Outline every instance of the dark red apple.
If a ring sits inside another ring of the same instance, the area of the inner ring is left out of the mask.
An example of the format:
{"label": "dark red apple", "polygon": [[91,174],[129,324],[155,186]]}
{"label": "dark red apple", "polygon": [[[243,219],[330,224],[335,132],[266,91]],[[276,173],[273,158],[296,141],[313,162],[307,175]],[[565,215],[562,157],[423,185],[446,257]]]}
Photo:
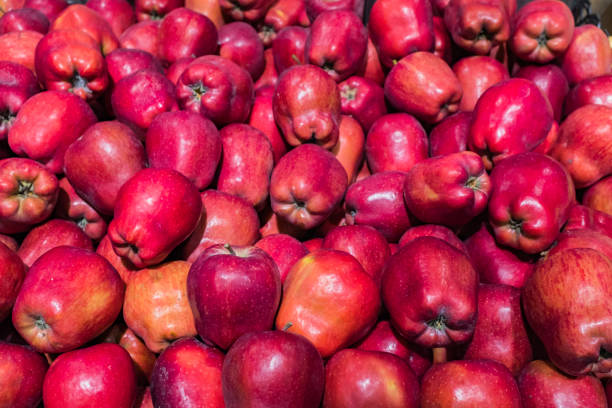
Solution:
{"label": "dark red apple", "polygon": [[218,37],[219,55],[223,57],[231,60],[248,71],[254,82],[258,79],[264,70],[264,47],[255,29],[249,24],[245,22],[238,21],[225,24],[219,29]]}
{"label": "dark red apple", "polygon": [[281,284],[284,282],[290,270],[297,261],[309,253],[305,245],[295,238],[286,234],[278,233],[269,235],[258,241],[253,245],[263,250],[274,260],[278,268],[280,276]]}
{"label": "dark red apple", "polygon": [[256,91],[254,102],[251,111],[248,124],[264,133],[270,142],[272,149],[275,165],[287,151],[286,143],[279,130],[274,119],[273,106],[274,85],[267,85]]}
{"label": "dark red apple", "polygon": [[306,64],[305,53],[305,47],[309,32],[309,28],[297,26],[289,26],[280,30],[273,42],[271,47],[273,55],[274,65],[278,76],[289,68],[295,65]]}
{"label": "dark red apple", "polygon": [[49,28],[49,21],[43,13],[35,9],[24,7],[19,9],[9,11],[3,14],[0,18],[0,34],[15,31],[21,31],[30,30],[39,32],[43,34],[46,34]]}
{"label": "dark red apple", "polygon": [[116,37],[118,37],[130,26],[135,23],[135,14],[131,4],[126,0],[88,0],[86,6],[97,12],[103,19],[107,21]]}
{"label": "dark red apple", "polygon": [[8,61],[0,61],[0,113],[0,139],[5,140],[12,125],[21,107],[29,98],[40,90],[37,79],[32,72],[24,66],[20,64]]}
{"label": "dark red apple", "polygon": [[577,229],[591,229],[601,233],[611,238],[612,238],[612,216],[607,214],[576,203],[570,210],[568,220],[563,229],[566,231]]}
{"label": "dark red apple", "polygon": [[50,22],[53,22],[58,15],[70,4],[65,0],[24,0],[23,7],[35,9],[40,11],[47,17]]}
{"label": "dark red apple", "polygon": [[450,228],[441,225],[429,224],[423,224],[425,225],[420,225],[409,228],[401,237],[397,244],[399,248],[403,247],[415,239],[426,236],[438,238],[448,243],[469,257],[469,254],[465,245]]}
{"label": "dark red apple", "polygon": [[131,408],[136,399],[136,376],[130,355],[121,346],[110,343],[102,343],[85,348],[68,352],[61,355],[52,363],[45,377],[43,387],[43,400],[45,407],[54,408],[73,406],[96,406],[100,407],[104,406],[120,408]]}
{"label": "dark red apple", "polygon": [[158,51],[159,41],[157,33],[159,32],[160,20],[145,20],[130,26],[123,32],[119,38],[120,44],[122,48],[137,49],[145,51],[158,57]]}
{"label": "dark red apple", "polygon": [[106,234],[107,227],[107,223],[98,212],[79,196],[69,182],[67,178],[63,177],[59,182],[59,194],[57,203],[53,216],[73,221],[76,225],[84,231],[87,236],[93,240],[98,241]]}
{"label": "dark red apple", "polygon": [[61,246],[50,250],[39,258],[29,270],[15,303],[12,314],[13,325],[25,340],[40,352],[53,353],[60,353],[72,350],[85,344],[99,335],[113,323],[120,312],[123,301],[125,286],[115,269],[101,256],[88,250],[65,246]]}
{"label": "dark red apple", "polygon": [[4,244],[0,244],[0,322],[4,321],[9,315],[20,290],[26,274],[27,268],[21,260],[21,259],[14,251]]}
{"label": "dark red apple", "polygon": [[48,364],[44,357],[27,346],[0,342],[0,405],[5,407],[18,408],[27,408],[39,406],[42,398],[43,382],[48,368]]}
{"label": "dark red apple", "polygon": [[609,74],[612,70],[612,50],[604,32],[599,28],[591,24],[586,24],[576,28],[569,46],[561,57],[559,62],[562,69],[571,86],[572,86],[586,79],[597,77],[602,75]]}
{"label": "dark red apple", "polygon": [[433,157],[460,152],[467,150],[467,143],[472,115],[471,112],[459,112],[445,118],[432,129],[429,135],[429,144],[430,156]]}
{"label": "dark red apple", "polygon": [[555,121],[560,121],[563,110],[564,103],[569,91],[569,84],[562,70],[556,65],[551,64],[547,65],[528,65],[521,68],[512,76],[526,79],[533,82],[547,98],[550,103],[553,111]]}
{"label": "dark red apple", "polygon": [[154,406],[186,406],[220,408],[224,407],[222,391],[222,370],[224,355],[218,349],[207,346],[194,338],[184,338],[176,341],[163,351],[157,360],[151,378],[151,395]]}
{"label": "dark red apple", "polygon": [[117,196],[113,220],[109,223],[108,233],[116,254],[128,259],[138,268],[157,264],[164,260],[171,252],[193,232],[201,216],[202,204],[198,190],[189,179],[173,169],[143,169],[137,173],[122,186]]}
{"label": "dark red apple", "polygon": [[130,48],[118,48],[105,57],[106,64],[109,75],[113,83],[116,83],[123,78],[141,69],[147,69],[163,73],[163,69],[159,60],[155,55],[143,50]]}
{"label": "dark red apple", "polygon": [[585,193],[582,200],[582,204],[593,209],[599,211],[612,215],[612,206],[608,198],[610,197],[610,192],[612,188],[612,177],[608,176],[600,180],[589,188]]}
{"label": "dark red apple", "polygon": [[187,293],[195,319],[196,327],[199,335],[206,342],[227,350],[239,337],[248,332],[269,330],[273,325],[281,294],[281,284],[278,269],[273,259],[264,251],[255,247],[232,246],[227,244],[210,247],[202,254],[191,267],[187,279]]}
{"label": "dark red apple", "polygon": [[240,337],[229,350],[223,364],[222,379],[223,395],[226,408],[285,406],[299,408],[318,408],[323,395],[325,378],[323,361],[315,347],[302,336],[283,331],[250,332]]}
{"label": "dark red apple", "polygon": [[453,54],[452,56],[453,48],[452,49],[453,44],[449,34],[442,17],[434,15],[433,20],[434,44],[434,49],[433,54],[443,59],[447,64],[451,64],[453,59]]}
{"label": "dark red apple", "polygon": [[185,111],[177,111],[175,112],[164,112],[155,117],[146,133],[145,142],[148,161],[151,168],[168,168],[176,170],[188,178],[199,190],[203,190],[209,186],[215,176],[215,172],[221,159],[222,145],[219,133],[213,122],[196,113]]}
{"label": "dark red apple", "polygon": [[493,85],[503,81],[509,79],[508,69],[501,63],[493,58],[486,56],[469,56],[461,59],[454,64],[452,68],[460,83],[463,90],[463,95],[458,108],[462,111],[473,111],[477,101],[484,92]]}
{"label": "dark red apple", "polygon": [[341,100],[341,111],[343,115],[349,115],[355,118],[361,125],[365,133],[367,133],[375,121],[387,113],[383,88],[372,80],[359,76],[353,76],[338,84]]}
{"label": "dark red apple", "polygon": [[567,96],[565,103],[564,115],[568,115],[580,107],[590,104],[604,105],[612,108],[612,74],[608,74],[582,81],[575,86]]}
{"label": "dark red apple", "polygon": [[341,10],[352,11],[361,19],[363,16],[365,0],[303,0],[305,1],[307,17],[312,21],[316,19],[318,15],[326,11]]}

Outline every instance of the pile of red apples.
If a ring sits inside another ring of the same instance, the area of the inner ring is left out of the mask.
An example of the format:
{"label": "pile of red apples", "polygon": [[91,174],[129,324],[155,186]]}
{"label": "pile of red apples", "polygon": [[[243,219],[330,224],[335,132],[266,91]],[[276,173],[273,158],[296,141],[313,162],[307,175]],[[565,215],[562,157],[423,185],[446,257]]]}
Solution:
{"label": "pile of red apples", "polygon": [[606,33],[594,25],[576,26],[571,10],[560,0],[535,0],[518,9],[515,0],[376,0],[364,22],[364,0],[88,0],[0,0],[0,408],[94,408],[189,407],[390,408],[612,408],[612,193],[612,49]]}

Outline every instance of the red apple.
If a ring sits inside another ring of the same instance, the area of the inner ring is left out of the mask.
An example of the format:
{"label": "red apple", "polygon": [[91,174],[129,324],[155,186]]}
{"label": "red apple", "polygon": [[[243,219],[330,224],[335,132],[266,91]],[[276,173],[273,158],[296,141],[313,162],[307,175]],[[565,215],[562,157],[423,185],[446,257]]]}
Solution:
{"label": "red apple", "polygon": [[354,181],[364,161],[365,137],[362,127],[356,120],[349,116],[342,115],[340,120],[338,141],[331,151],[345,170],[347,174],[347,180],[350,185]]}
{"label": "red apple", "polygon": [[533,150],[544,141],[551,128],[553,121],[553,113],[550,103],[534,83],[524,79],[514,78],[494,85],[484,92],[474,108],[468,141],[469,149],[482,155],[488,170],[503,158],[516,154]]}
{"label": "red apple", "polygon": [[254,82],[261,76],[264,69],[264,47],[257,33],[253,27],[245,22],[238,21],[223,25],[219,30],[218,42],[219,48],[219,55],[223,57],[231,60],[249,72]]}
{"label": "red apple", "polygon": [[145,150],[135,133],[126,125],[116,121],[97,123],[90,127],[74,142],[67,149],[64,158],[64,170],[67,178],[77,193],[97,210],[104,214],[112,214],[116,204],[120,188],[131,178],[146,166],[147,160]]}
{"label": "red apple", "polygon": [[270,47],[278,32],[280,32],[283,28],[291,26],[307,26],[311,23],[306,11],[306,5],[304,0],[282,0],[274,3],[267,11],[264,17],[262,26],[259,30],[259,35],[265,48]]}
{"label": "red apple", "polygon": [[35,407],[40,404],[42,397],[43,383],[48,367],[47,362],[42,355],[37,353],[29,347],[21,345],[0,342],[0,405],[5,407],[18,408],[24,408]]}
{"label": "red apple", "polygon": [[418,238],[426,236],[438,238],[444,241],[470,257],[467,249],[463,242],[458,238],[452,230],[445,226],[432,224],[423,224],[425,225],[420,225],[409,228],[401,237],[397,244],[399,249]]}
{"label": "red apple", "polygon": [[95,114],[86,102],[74,94],[64,91],[45,91],[30,97],[22,106],[8,134],[8,140],[11,150],[18,155],[23,155],[43,163],[51,172],[58,173],[63,172],[64,155],[69,145],[73,142],[88,128],[97,121]]}
{"label": "red apple", "polygon": [[396,242],[411,225],[411,220],[403,198],[406,173],[397,171],[389,171],[372,175],[352,184],[347,190],[345,199],[346,221],[347,225],[369,225],[381,232],[389,242]]}
{"label": "red apple", "polygon": [[154,406],[185,406],[219,408],[224,408],[222,389],[222,370],[224,355],[217,349],[207,346],[194,338],[184,338],[177,341],[164,350],[156,362],[151,379],[151,395]]}
{"label": "red apple", "polygon": [[375,121],[387,113],[387,109],[385,104],[384,93],[382,87],[372,80],[359,76],[353,76],[338,84],[341,100],[341,111],[343,115],[349,115],[355,118],[361,125],[365,133],[367,133]]}
{"label": "red apple", "polygon": [[524,312],[529,324],[546,348],[547,354],[554,365],[566,374],[577,376],[592,373],[603,376],[610,376],[612,361],[607,350],[612,348],[612,326],[608,318],[612,312],[612,305],[609,294],[612,289],[612,264],[609,258],[598,251],[588,248],[572,248],[561,251],[538,262],[533,273],[523,289],[522,298]]}
{"label": "red apple", "polygon": [[196,59],[193,57],[185,57],[178,60],[166,69],[166,77],[176,86],[180,77],[190,63]]}
{"label": "red apple", "polygon": [[183,261],[172,261],[155,267],[138,270],[127,283],[123,308],[123,317],[128,327],[138,336],[143,339],[148,349],[155,353],[160,353],[175,340],[184,337],[192,337],[197,335],[192,311],[187,296],[187,277],[191,264]]}
{"label": "red apple", "polygon": [[54,215],[60,218],[73,221],[87,236],[93,240],[98,241],[105,235],[107,227],[106,221],[101,217],[99,213],[79,196],[70,184],[67,178],[64,178],[59,181],[59,194],[57,204],[55,208]]}
{"label": "red apple", "polygon": [[303,144],[284,155],[273,170],[270,182],[270,198],[273,211],[290,223],[303,229],[309,229],[319,225],[326,219],[341,202],[347,187],[347,173],[333,154],[314,144]]}
{"label": "red apple", "polygon": [[209,186],[215,177],[215,172],[221,159],[222,147],[221,138],[217,129],[210,120],[192,112],[184,111],[164,112],[155,117],[146,133],[145,142],[148,161],[151,168],[168,168],[176,170],[188,178],[199,190],[203,190]]}
{"label": "red apple", "polygon": [[118,344],[126,350],[130,356],[134,365],[138,383],[140,385],[148,384],[157,356],[147,348],[142,340],[129,328],[125,328],[123,333],[118,340]]}
{"label": "red apple", "polygon": [[432,360],[431,352],[424,348],[415,345],[409,342],[396,331],[387,320],[383,320],[378,322],[375,328],[357,345],[357,349],[384,352],[393,354],[401,358],[406,361],[419,380],[432,365],[431,358]]}
{"label": "red apple", "polygon": [[601,233],[611,238],[612,238],[612,216],[607,214],[576,203],[570,210],[568,220],[564,228],[565,231],[576,229],[591,229]]}
{"label": "red apple", "polygon": [[586,105],[571,113],[562,124],[559,130],[559,138],[549,154],[563,164],[571,175],[577,189],[590,186],[600,179],[612,173],[612,163],[610,159],[612,152],[612,145],[609,141],[611,135],[609,130],[612,125],[612,108],[599,105]]}
{"label": "red apple", "polygon": [[184,7],[179,7],[168,13],[162,20],[157,34],[159,43],[158,54],[161,60],[168,65],[172,64],[181,58],[188,57],[197,57],[209,54],[214,54],[217,48],[217,42],[218,34],[215,26],[211,19],[202,14]]}
{"label": "red apple", "polygon": [[493,58],[486,56],[473,56],[463,58],[455,63],[452,68],[460,83],[463,90],[463,95],[459,107],[460,111],[473,111],[476,104],[481,95],[491,86],[503,81],[509,79],[508,69],[501,63]]}
{"label": "red apple", "polygon": [[46,34],[49,28],[49,21],[43,13],[35,9],[25,7],[23,8],[9,11],[3,14],[0,18],[0,34],[15,31],[23,31],[30,30],[39,32],[43,34]]}
{"label": "red apple", "polygon": [[369,168],[373,174],[388,171],[398,171],[407,172],[417,163],[426,159],[428,155],[428,143],[427,134],[417,119],[407,113],[392,113],[380,117],[371,126],[366,139],[365,153]]}
{"label": "red apple", "polygon": [[352,11],[361,19],[363,16],[364,6],[365,0],[305,0],[307,17],[313,22],[321,13],[328,11],[341,10]]}
{"label": "red apple", "polygon": [[366,55],[366,61],[363,67],[358,71],[358,75],[371,80],[382,86],[384,82],[385,77],[385,73],[382,66],[377,49],[371,39],[371,35],[369,35],[367,48]]}
{"label": "red apple", "polygon": [[342,10],[325,11],[318,15],[311,25],[305,47],[306,63],[321,67],[337,82],[342,81],[354,74],[364,65],[366,56],[368,37],[368,31],[354,11]]}
{"label": "red apple", "polygon": [[547,98],[550,103],[553,111],[555,121],[560,121],[563,110],[564,103],[569,91],[569,84],[563,72],[558,66],[550,64],[551,65],[528,65],[521,68],[512,76],[526,79],[533,82]]}
{"label": "red apple", "polygon": [[255,96],[254,102],[252,107],[248,124],[264,133],[270,142],[272,149],[275,165],[287,151],[287,146],[278,128],[274,119],[273,106],[274,85],[267,85],[257,90]]}
{"label": "red apple", "polygon": [[599,28],[591,24],[586,24],[576,28],[569,46],[560,59],[560,65],[571,86],[572,86],[586,79],[592,78],[611,73],[612,67],[612,50],[604,32]]}
{"label": "red apple", "polygon": [[24,66],[10,61],[0,61],[0,112],[0,140],[5,140],[18,112],[26,101],[40,90],[37,80],[33,73]]}
{"label": "red apple", "polygon": [[134,0],[134,10],[136,14],[136,17],[139,22],[149,20],[158,21],[173,10],[184,5],[184,0]]}
{"label": "red apple", "polygon": [[280,76],[275,91],[273,102],[273,107],[275,120],[288,144],[294,146],[310,142],[316,143],[327,149],[331,149],[337,142],[339,130],[340,112],[340,94],[335,81],[322,69],[313,65],[297,65],[283,72]]}
{"label": "red apple", "polygon": [[74,223],[66,220],[56,219],[52,219],[45,223],[34,228],[27,234],[17,252],[24,264],[30,267],[43,254],[56,247],[64,245],[93,251],[93,247],[91,239]]}
{"label": "red apple", "polygon": [[381,352],[352,349],[346,349],[338,352],[329,360],[326,366],[325,385],[325,393],[322,407],[329,408],[352,407],[369,407],[378,406],[404,408],[415,408],[419,406],[419,382],[407,363],[395,355]]}
{"label": "red apple", "polygon": [[241,246],[253,245],[258,240],[260,223],[257,213],[251,204],[241,198],[215,190],[207,190],[201,193],[202,208],[203,214],[195,230],[182,247],[181,252],[183,259],[193,263],[208,247],[217,244],[226,244]]}
{"label": "red apple", "polygon": [[126,0],[88,0],[86,6],[94,10],[109,24],[114,35],[118,37],[130,26],[135,23],[135,14],[131,4]]}
{"label": "red apple", "polygon": [[601,381],[591,376],[584,376],[576,378],[567,376],[557,370],[548,362],[540,360],[534,360],[525,367],[518,378],[518,385],[521,393],[523,408],[537,408],[584,407],[603,408],[607,406],[606,397]]}
{"label": "red apple", "polygon": [[463,91],[459,80],[445,61],[429,52],[415,52],[401,59],[393,67],[387,76],[384,86],[386,99],[399,111],[408,113],[427,123],[436,123],[458,110]]}
{"label": "red apple", "polygon": [[285,406],[299,408],[315,408],[319,406],[323,395],[325,378],[323,362],[316,348],[305,337],[282,331],[250,332],[240,337],[229,350],[224,361],[222,375],[223,397],[227,408],[240,408],[250,406],[268,407],[273,406]]}
{"label": "red apple", "polygon": [[74,406],[104,406],[120,408],[131,408],[136,399],[136,377],[130,356],[123,348],[118,345],[110,343],[104,343],[65,353],[59,356],[51,365],[45,377],[43,388],[43,401],[45,406],[50,408]]}
{"label": "red apple", "polygon": [[254,246],[264,250],[275,262],[278,268],[280,276],[281,284],[283,284],[290,270],[297,261],[309,253],[305,245],[295,238],[286,234],[278,233],[266,236],[255,243]]}
{"label": "red apple", "polygon": [[286,329],[288,332],[302,335],[312,342],[323,358],[328,358],[336,352],[362,339],[375,324],[380,308],[380,298],[378,286],[371,277],[367,275],[357,260],[345,252],[327,249],[321,249],[305,256],[294,265],[288,275],[283,288],[283,298],[276,319],[276,330]]}
{"label": "red apple", "polygon": [[585,193],[582,200],[582,204],[593,209],[599,211],[612,215],[612,206],[608,199],[610,196],[610,191],[612,188],[612,177],[608,176],[600,180],[589,188]]}
{"label": "red apple", "polygon": [[126,285],[132,277],[138,270],[130,261],[116,254],[113,248],[112,243],[108,235],[105,235],[96,248],[96,252],[110,262]]}
{"label": "red apple", "polygon": [[272,50],[274,65],[278,76],[286,70],[295,65],[300,65],[306,63],[305,49],[306,43],[309,33],[309,28],[297,26],[289,26],[279,31],[272,44]]}
{"label": "red apple", "polygon": [[501,364],[490,360],[472,360],[470,361],[453,361],[441,364],[435,364],[424,376],[421,383],[421,408],[454,407],[459,408],[478,407],[521,408],[521,396],[517,384],[509,370]]}
{"label": "red apple", "polygon": [[278,73],[274,64],[274,54],[272,48],[268,48],[264,50],[263,59],[264,57],[264,69],[262,73],[254,83],[254,87],[256,92],[256,97],[258,90],[264,87],[269,86],[275,87],[278,80]]}
{"label": "red apple", "polygon": [[123,32],[119,38],[120,44],[122,48],[137,49],[145,51],[158,57],[158,50],[159,44],[158,33],[160,24],[160,20],[145,20],[130,26]]}
{"label": "red apple", "polygon": [[12,314],[13,324],[22,337],[38,351],[49,353],[62,353],[79,347],[98,336],[114,322],[121,309],[125,287],[116,271],[109,262],[96,253],[83,249],[65,246],[61,246],[50,250],[39,258],[29,270],[15,303]]}
{"label": "red apple", "polygon": [[602,253],[612,260],[612,238],[602,233],[595,230],[585,228],[583,229],[572,229],[564,231],[559,235],[553,248],[547,252],[546,256],[551,256],[566,249],[573,248],[589,248],[594,249]]}
{"label": "red apple", "polygon": [[580,107],[590,104],[604,105],[608,107],[612,108],[612,74],[609,74],[582,81],[575,86],[567,96],[565,103],[564,115],[568,115]]}
{"label": "red apple", "polygon": [[501,247],[496,243],[492,231],[487,223],[482,223],[481,227],[464,242],[473,265],[479,275],[481,283],[500,284],[512,286],[518,288],[522,288],[533,270],[533,266],[529,259],[519,252],[505,247]]}
{"label": "red apple", "polygon": [[122,186],[117,196],[113,220],[109,223],[108,233],[116,254],[128,259],[138,268],[154,265],[162,261],[182,242],[193,232],[201,216],[202,202],[197,189],[186,177],[172,169],[143,169],[137,173]]}
{"label": "red apple", "polygon": [[257,209],[263,208],[267,199],[271,175],[274,164],[272,148],[269,139],[259,130],[249,125],[243,124],[230,124],[222,129],[220,133],[223,150],[222,158],[219,169],[217,181],[217,190],[243,198]]}
{"label": "red apple", "polygon": [[[0,322],[4,321],[10,314],[23,282],[26,274],[27,268],[21,260],[21,259],[14,251],[4,244],[0,244]],[[1,393],[0,394],[0,401],[2,400]],[[3,370],[0,367],[0,372]]]}
{"label": "red apple", "polygon": [[431,131],[429,135],[429,144],[430,156],[433,157],[455,153],[467,150],[467,143],[472,115],[471,112],[459,112],[447,117],[435,126]]}
{"label": "red apple", "polygon": [[52,23],[58,15],[70,4],[65,0],[24,0],[23,7],[35,9],[41,11],[47,18]]}
{"label": "red apple", "polygon": [[10,158],[0,160],[0,233],[11,234],[28,230],[30,226],[41,222],[48,218],[53,212],[58,198],[59,186],[57,178],[41,164],[32,160],[23,158]]}
{"label": "red apple", "polygon": [[431,2],[424,0],[379,0],[374,3],[369,13],[368,27],[372,41],[376,47],[381,63],[388,68],[394,67],[394,63],[411,53],[418,51],[432,52],[434,48],[434,34]]}
{"label": "red apple", "polygon": [[452,52],[453,51],[452,46],[453,44],[449,34],[442,17],[434,15],[433,19],[434,47],[433,54],[443,59],[447,64],[451,64],[453,59]]}
{"label": "red apple", "polygon": [[194,317],[198,333],[204,341],[226,350],[242,335],[249,332],[268,330],[273,326],[276,313],[280,301],[281,285],[278,269],[273,259],[264,251],[255,247],[231,246],[227,244],[213,246],[204,252],[191,267],[187,279],[187,293]]}
{"label": "red apple", "polygon": [[434,237],[421,237],[401,247],[397,253],[391,256],[386,264],[382,279],[382,297],[391,318],[391,322],[400,334],[416,344],[426,347],[443,347],[468,342],[473,333],[476,321],[477,303],[478,277],[467,256],[446,242]]}
{"label": "red apple", "polygon": [[480,285],[478,292],[478,316],[473,337],[467,348],[466,352],[463,358],[467,360],[482,360],[486,359],[498,362],[505,365],[514,376],[518,376],[523,367],[533,358],[532,349],[524,324],[521,309],[520,300],[521,290],[505,285]]}
{"label": "red apple", "polygon": [[27,31],[11,32],[0,35],[0,61],[8,61],[20,64],[31,70],[35,74],[35,51],[38,43],[43,38],[43,34],[32,30],[25,30]]}
{"label": "red apple", "polygon": [[148,52],[139,49],[125,48],[118,48],[105,57],[108,73],[113,83],[116,83],[123,78],[141,69],[147,69],[163,73],[163,69],[160,62],[156,56]]}

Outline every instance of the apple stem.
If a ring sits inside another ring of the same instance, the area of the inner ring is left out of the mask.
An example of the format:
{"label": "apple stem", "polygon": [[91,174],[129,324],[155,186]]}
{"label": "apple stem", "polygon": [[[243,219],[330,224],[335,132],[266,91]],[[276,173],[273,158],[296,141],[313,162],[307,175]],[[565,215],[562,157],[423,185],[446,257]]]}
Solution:
{"label": "apple stem", "polygon": [[289,328],[293,326],[294,325],[290,322],[287,322],[281,330],[286,332]]}
{"label": "apple stem", "polygon": [[447,360],[447,348],[445,347],[435,347],[437,348],[433,348],[433,363],[436,364],[441,363],[445,363]]}
{"label": "apple stem", "polygon": [[233,249],[230,244],[226,243],[224,246],[227,251],[228,249],[228,252],[232,255],[236,255],[235,251]]}
{"label": "apple stem", "polygon": [[53,361],[53,359],[49,353],[44,353],[44,357],[45,357],[49,365],[51,365]]}

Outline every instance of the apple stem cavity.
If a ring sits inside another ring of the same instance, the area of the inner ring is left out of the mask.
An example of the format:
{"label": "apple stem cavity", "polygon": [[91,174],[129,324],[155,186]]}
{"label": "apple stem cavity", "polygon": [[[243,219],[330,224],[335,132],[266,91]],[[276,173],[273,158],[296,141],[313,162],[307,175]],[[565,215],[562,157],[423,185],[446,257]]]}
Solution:
{"label": "apple stem cavity", "polygon": [[599,353],[599,357],[602,359],[607,359],[612,358],[612,353],[608,351],[603,347],[601,347]]}
{"label": "apple stem cavity", "polygon": [[88,223],[87,219],[85,217],[81,217],[76,223],[79,228],[83,230],[87,227]]}
{"label": "apple stem cavity", "polygon": [[445,316],[441,314],[434,319],[427,322],[427,326],[431,327],[437,331],[441,331],[445,329],[446,327],[447,320],[446,316]]}
{"label": "apple stem cavity", "polygon": [[478,177],[470,176],[467,181],[466,180],[465,186],[473,190],[480,190],[480,185]]}
{"label": "apple stem cavity", "polygon": [[357,88],[355,87],[344,87],[346,88],[341,91],[341,98],[344,99],[351,101],[355,99],[356,97],[357,92]]}
{"label": "apple stem cavity", "polygon": [[208,90],[208,89],[200,80],[192,85],[188,86],[192,89],[194,97],[198,99],[199,100]]}
{"label": "apple stem cavity", "polygon": [[546,31],[544,31],[537,37],[538,47],[545,47],[549,39],[547,34]]}
{"label": "apple stem cavity", "polygon": [[19,180],[18,183],[18,189],[17,194],[20,196],[29,196],[33,194],[34,188],[34,184],[32,181],[28,180]]}
{"label": "apple stem cavity", "polygon": [[445,347],[436,347],[432,349],[433,355],[433,363],[436,364],[443,363],[447,362],[447,348]]}
{"label": "apple stem cavity", "polygon": [[86,79],[79,74],[79,73],[75,71],[73,75],[72,82],[72,86],[70,89],[71,93],[78,89],[83,89],[87,94],[91,94],[92,90],[88,87],[88,83]]}
{"label": "apple stem cavity", "polygon": [[41,315],[37,315],[33,317],[34,319],[34,325],[40,330],[41,330],[45,331],[49,329],[49,326]]}

